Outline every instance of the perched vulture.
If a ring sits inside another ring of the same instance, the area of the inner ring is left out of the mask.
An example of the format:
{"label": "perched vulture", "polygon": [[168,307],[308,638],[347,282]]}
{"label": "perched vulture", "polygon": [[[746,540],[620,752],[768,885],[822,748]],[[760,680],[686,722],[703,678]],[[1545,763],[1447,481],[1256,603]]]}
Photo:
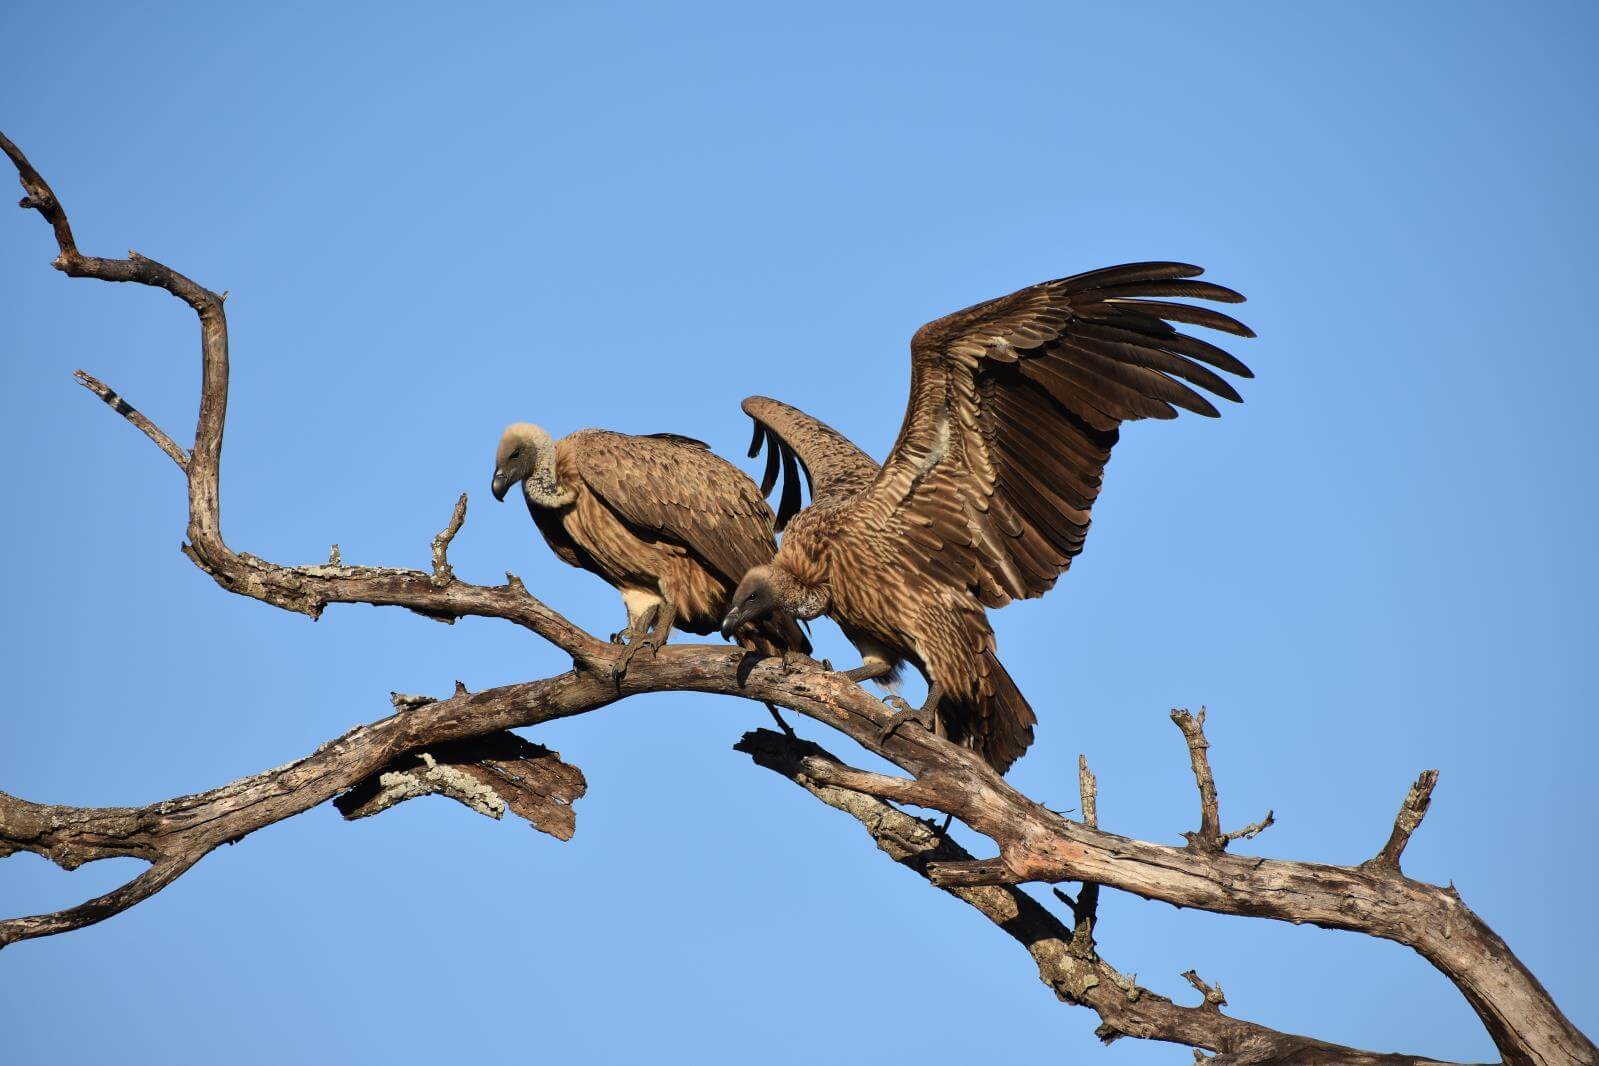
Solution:
{"label": "perched vulture", "polygon": [[[627,626],[612,639],[630,645],[617,670],[620,674],[640,648],[659,649],[673,626],[700,635],[718,631],[734,587],[744,573],[771,560],[776,549],[773,514],[762,493],[742,471],[710,451],[702,442],[670,433],[636,436],[595,429],[582,430],[555,441],[539,426],[519,422],[506,428],[498,447],[491,492],[501,501],[511,486],[520,482],[531,516],[551,548],[562,561],[595,574],[620,591],[627,613]],[[810,651],[809,641],[791,616],[780,610],[728,630],[743,646],[768,655]]]}
{"label": "perched vulture", "polygon": [[[1124,420],[1176,417],[1175,407],[1213,417],[1219,412],[1189,384],[1234,402],[1239,393],[1210,367],[1248,378],[1250,370],[1223,350],[1171,327],[1177,321],[1250,338],[1249,328],[1219,312],[1154,296],[1241,302],[1239,293],[1194,278],[1201,268],[1157,261],[1117,266],[1035,285],[928,323],[912,337],[910,398],[899,436],[882,468],[830,427],[779,401],[753,396],[742,405],[756,424],[751,456],[768,446],[765,492],[784,474],[777,526],[785,534],[775,560],[744,575],[723,626],[730,632],[778,610],[805,620],[829,614],[861,652],[864,665],[847,673],[856,681],[887,677],[908,660],[926,676],[930,692],[922,708],[897,714],[884,734],[910,718],[974,749],[1002,773],[1030,746],[1035,715],[999,661],[985,610],[1047,592],[1082,548],[1105,466]],[[812,503],[801,511],[796,459],[811,483]]]}

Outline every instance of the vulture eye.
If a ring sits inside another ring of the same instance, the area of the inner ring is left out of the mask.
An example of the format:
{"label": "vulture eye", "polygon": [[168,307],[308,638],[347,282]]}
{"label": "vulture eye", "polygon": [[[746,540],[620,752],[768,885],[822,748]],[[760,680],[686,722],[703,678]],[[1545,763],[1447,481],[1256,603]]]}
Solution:
{"label": "vulture eye", "polygon": [[752,592],[746,599],[746,603],[753,603],[756,599],[756,593]]}
{"label": "vulture eye", "polygon": [[509,458],[514,460],[520,457],[521,451],[520,447],[518,447],[510,454]]}

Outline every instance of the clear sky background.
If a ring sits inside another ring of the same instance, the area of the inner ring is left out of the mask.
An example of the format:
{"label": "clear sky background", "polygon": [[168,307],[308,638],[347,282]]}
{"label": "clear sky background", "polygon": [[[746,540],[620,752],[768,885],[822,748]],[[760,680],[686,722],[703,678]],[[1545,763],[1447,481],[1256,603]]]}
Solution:
{"label": "clear sky background", "polygon": [[[1112,462],[1085,555],[1051,595],[995,614],[1002,655],[1043,721],[1013,780],[1030,795],[1072,807],[1078,752],[1098,770],[1106,828],[1169,843],[1198,818],[1170,707],[1208,705],[1225,822],[1237,826],[1275,808],[1280,824],[1241,851],[1351,864],[1374,853],[1418,770],[1442,771],[1432,813],[1405,856],[1413,876],[1456,884],[1582,1026],[1599,1031],[1591,785],[1594,750],[1596,347],[1589,323],[1596,132],[1592,5],[805,5],[203,6],[36,4],[0,41],[2,125],[64,197],[87,253],[147,253],[230,295],[235,387],[224,470],[224,529],[232,546],[270,558],[418,565],[460,490],[474,495],[452,558],[464,578],[491,583],[513,568],[549,603],[599,633],[618,627],[615,593],[549,554],[517,501],[498,507],[487,493],[496,436],[507,421],[691,433],[738,457],[749,435],[738,400],[758,391],[800,404],[881,457],[900,424],[912,330],[943,312],[1050,277],[1138,258],[1191,260],[1251,297],[1241,314],[1261,335],[1234,347],[1260,374],[1223,418],[1130,426]],[[0,953],[7,1063],[535,1062],[1186,1061],[1186,1051],[1128,1041],[1101,1051],[1090,1012],[1057,1004],[1022,951],[974,913],[882,859],[858,826],[728,749],[767,712],[742,700],[649,696],[535,733],[589,775],[570,844],[429,799],[353,825],[323,807],[215,854],[154,900],[99,926]],[[163,293],[61,277],[47,229],[34,214],[0,209],[0,445],[10,457],[0,788],[38,801],[127,805],[203,789],[288,760],[388,708],[386,694],[484,687],[559,672],[563,656],[504,623],[437,625],[402,612],[336,606],[319,624],[223,593],[181,557],[182,487],[170,463],[69,378],[82,365],[186,440],[198,395],[195,317]],[[1266,1024],[1377,1048],[1486,1059],[1493,1051],[1455,990],[1406,949],[1352,935],[1182,911],[1108,893],[1100,933],[1106,959],[1187,1003],[1186,968],[1223,983],[1235,1012]],[[10,916],[73,904],[131,876],[132,861],[65,872],[21,855],[0,864],[0,910]],[[801,731],[856,757],[850,744],[808,722]],[[827,623],[819,651],[850,661]]]}

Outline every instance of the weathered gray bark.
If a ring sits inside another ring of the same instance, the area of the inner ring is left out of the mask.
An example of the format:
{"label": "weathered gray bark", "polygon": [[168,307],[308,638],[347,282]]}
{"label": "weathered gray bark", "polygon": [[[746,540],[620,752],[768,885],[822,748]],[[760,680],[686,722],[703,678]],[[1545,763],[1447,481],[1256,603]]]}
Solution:
{"label": "weathered gray bark", "polygon": [[[1085,820],[1074,823],[1021,795],[973,754],[925,731],[904,728],[881,740],[888,708],[843,677],[807,660],[792,670],[775,661],[752,662],[738,648],[673,645],[634,663],[620,682],[610,673],[619,649],[580,630],[531,595],[512,574],[502,586],[474,586],[455,577],[446,553],[467,512],[464,495],[433,545],[431,571],[345,566],[336,548],[327,564],[285,567],[231,550],[222,538],[218,506],[220,461],[228,391],[228,336],[222,297],[148,258],[105,259],[81,255],[61,203],[19,150],[0,135],[26,190],[21,206],[39,211],[55,230],[57,268],[71,276],[140,283],[169,291],[194,309],[201,323],[201,395],[194,444],[187,451],[98,380],[80,371],[79,379],[175,460],[189,487],[188,556],[227,590],[315,617],[330,603],[393,604],[445,622],[467,615],[501,618],[523,626],[571,654],[575,669],[557,677],[436,700],[395,696],[396,713],[347,733],[295,763],[206,792],[139,808],[83,808],[34,804],[0,792],[0,856],[30,850],[69,868],[113,855],[146,859],[151,867],[120,889],[63,912],[0,921],[0,945],[90,925],[152,896],[219,845],[334,799],[350,818],[373,814],[415,795],[439,792],[493,817],[510,808],[556,836],[571,835],[571,802],[583,792],[582,774],[552,754],[503,731],[595,710],[639,692],[686,690],[739,696],[789,708],[841,731],[910,774],[897,778],[847,767],[812,744],[766,732],[748,735],[740,749],[863,823],[890,856],[975,907],[1029,949],[1044,981],[1064,999],[1096,1010],[1105,1040],[1124,1035],[1172,1041],[1220,1053],[1220,1062],[1430,1062],[1360,1051],[1278,1032],[1220,1013],[1226,998],[1190,971],[1203,1003],[1185,1008],[1133,984],[1100,958],[1094,936],[1099,885],[1197,909],[1353,930],[1411,946],[1454,982],[1477,1013],[1507,1063],[1594,1063],[1599,1056],[1503,942],[1450,889],[1410,880],[1398,866],[1405,844],[1424,816],[1437,775],[1424,773],[1407,796],[1387,842],[1371,861],[1351,867],[1230,856],[1226,844],[1269,826],[1272,816],[1235,833],[1223,833],[1201,716],[1173,712],[1187,742],[1201,798],[1201,826],[1181,849],[1133,840],[1098,830],[1091,774],[1082,766]],[[976,861],[935,830],[888,805],[902,801],[950,813],[995,842],[998,857]],[[1083,882],[1070,927],[1012,885],[1028,881]]]}

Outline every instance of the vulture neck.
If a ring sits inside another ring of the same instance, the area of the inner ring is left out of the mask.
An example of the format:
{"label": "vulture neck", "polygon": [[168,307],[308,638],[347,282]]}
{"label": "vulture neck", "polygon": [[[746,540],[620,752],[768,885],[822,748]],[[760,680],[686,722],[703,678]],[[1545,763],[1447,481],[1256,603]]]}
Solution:
{"label": "vulture neck", "polygon": [[813,620],[826,612],[830,604],[831,590],[825,583],[807,584],[791,571],[780,565],[772,565],[770,581],[782,606],[796,617],[805,621]]}
{"label": "vulture neck", "polygon": [[525,498],[530,508],[544,508],[553,509],[568,506],[574,501],[576,494],[573,488],[560,485],[557,473],[553,445],[541,449],[532,470],[522,483]]}

